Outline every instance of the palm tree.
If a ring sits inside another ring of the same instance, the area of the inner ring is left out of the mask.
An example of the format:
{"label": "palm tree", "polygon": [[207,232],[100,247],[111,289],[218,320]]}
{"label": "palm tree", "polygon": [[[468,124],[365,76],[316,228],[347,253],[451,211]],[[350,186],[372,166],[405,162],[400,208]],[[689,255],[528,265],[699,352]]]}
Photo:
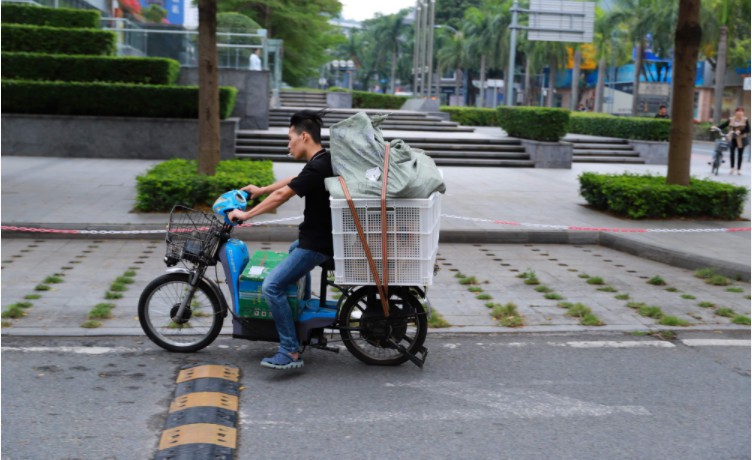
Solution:
{"label": "palm tree", "polygon": [[483,10],[473,7],[466,10],[462,28],[465,39],[466,53],[470,59],[476,56],[480,58],[479,66],[480,74],[480,97],[477,105],[482,107],[485,103],[485,96],[486,76],[488,68],[500,68],[506,55],[505,48],[509,20],[508,15],[508,2],[501,4],[487,4]]}
{"label": "palm tree", "polygon": [[447,40],[442,40],[442,44],[437,51],[437,62],[440,75],[447,69],[452,68],[455,70],[455,95],[459,97],[462,77],[462,68],[466,61],[466,53],[465,38],[462,32],[457,31]]}
{"label": "palm tree", "polygon": [[565,61],[567,53],[565,43],[558,42],[529,41],[528,44],[527,56],[530,61],[533,72],[537,72],[547,66],[549,69],[549,86],[547,90],[546,106],[553,107],[553,100],[556,76],[556,71]]}

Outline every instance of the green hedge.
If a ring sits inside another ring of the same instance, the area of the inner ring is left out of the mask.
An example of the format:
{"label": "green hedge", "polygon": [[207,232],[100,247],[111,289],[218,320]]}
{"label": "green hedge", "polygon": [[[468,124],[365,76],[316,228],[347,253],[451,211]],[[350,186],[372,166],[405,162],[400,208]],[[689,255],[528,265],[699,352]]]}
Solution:
{"label": "green hedge", "polygon": [[82,55],[78,56],[29,53],[0,53],[2,77],[19,80],[35,80],[89,82],[95,81],[136,83],[160,85],[168,85],[177,83],[180,71],[180,63],[175,60],[164,58],[118,57],[110,56],[94,56]]}
{"label": "green hedge", "polygon": [[630,174],[610,175],[587,172],[580,175],[580,193],[587,202],[598,209],[612,212],[635,219],[680,217],[697,218],[707,217],[726,220],[735,220],[741,215],[748,192],[747,188],[708,180],[692,179],[689,186],[669,185],[664,177],[659,176]]}
{"label": "green hedge", "polygon": [[509,136],[540,141],[557,142],[566,135],[571,112],[566,109],[534,107],[510,107],[500,106],[496,109],[499,126],[506,131]]}
{"label": "green hedge", "polygon": [[619,117],[606,114],[573,112],[570,117],[569,132],[581,134],[637,140],[656,141],[665,141],[669,139],[671,124],[670,120],[641,117]]}
{"label": "green hedge", "polygon": [[495,127],[499,126],[496,109],[488,108],[460,107],[448,106],[439,107],[442,112],[449,113],[452,121],[465,126],[488,126]]}
{"label": "green hedge", "polygon": [[[198,86],[176,86],[144,85],[125,83],[108,83],[46,82],[11,80],[3,80],[1,85],[3,93],[2,102],[2,113],[9,113],[112,116],[154,117],[159,118],[198,118]],[[230,115],[236,102],[237,89],[233,87],[220,87],[220,117],[224,119]]]}
{"label": "green hedge", "polygon": [[88,10],[64,8],[52,8],[22,5],[12,4],[3,4],[0,8],[1,19],[3,24],[22,24],[46,26],[76,28],[100,28],[100,12],[97,10]]}
{"label": "green hedge", "polygon": [[1,51],[20,52],[33,52],[50,54],[97,55],[113,55],[116,49],[116,36],[114,32],[81,28],[69,28],[27,25],[5,24],[0,29]]}
{"label": "green hedge", "polygon": [[703,141],[714,141],[715,139],[709,128],[713,127],[713,122],[702,122],[700,123],[696,123],[693,127],[693,139]]}
{"label": "green hedge", "polygon": [[198,175],[197,160],[173,159],[158,164],[144,174],[136,178],[137,188],[136,209],[142,211],[162,212],[171,210],[174,205],[179,204],[190,207],[211,206],[218,196],[229,190],[238,189],[250,184],[265,186],[274,182],[272,161],[229,160],[219,162],[215,176]]}

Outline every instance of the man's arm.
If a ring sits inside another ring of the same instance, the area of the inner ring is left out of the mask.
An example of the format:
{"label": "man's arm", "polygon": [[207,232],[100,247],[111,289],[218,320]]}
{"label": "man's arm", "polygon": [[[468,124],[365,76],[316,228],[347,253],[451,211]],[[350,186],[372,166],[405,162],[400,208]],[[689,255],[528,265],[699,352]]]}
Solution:
{"label": "man's arm", "polygon": [[258,187],[251,184],[246,186],[241,189],[249,193],[254,197],[262,195],[267,195],[284,187],[288,185],[296,176],[290,176],[290,177],[279,180],[274,183],[264,187]]}
{"label": "man's arm", "polygon": [[285,185],[271,193],[266,199],[248,211],[244,212],[239,210],[234,210],[229,215],[230,220],[240,220],[245,221],[258,215],[272,211],[297,194],[289,186]]}

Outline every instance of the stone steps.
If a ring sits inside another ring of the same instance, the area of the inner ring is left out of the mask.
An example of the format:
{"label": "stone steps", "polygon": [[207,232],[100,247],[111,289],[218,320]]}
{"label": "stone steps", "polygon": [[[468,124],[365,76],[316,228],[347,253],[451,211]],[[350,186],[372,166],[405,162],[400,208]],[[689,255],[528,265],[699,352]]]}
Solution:
{"label": "stone steps", "polygon": [[615,138],[600,138],[578,137],[575,135],[569,135],[563,140],[573,144],[573,163],[608,163],[645,164],[645,160],[641,158],[638,152],[631,146],[627,140]]}
{"label": "stone steps", "polygon": [[[400,137],[412,147],[422,149],[434,160],[437,165],[452,166],[526,167],[535,167],[519,140],[507,138],[501,139],[485,139],[437,138],[414,136]],[[287,153],[287,134],[280,132],[239,131],[236,141],[236,158],[265,159],[276,161],[295,161]],[[329,139],[325,133],[322,137],[322,144],[328,149]],[[397,137],[390,137],[386,134],[386,141]]]}

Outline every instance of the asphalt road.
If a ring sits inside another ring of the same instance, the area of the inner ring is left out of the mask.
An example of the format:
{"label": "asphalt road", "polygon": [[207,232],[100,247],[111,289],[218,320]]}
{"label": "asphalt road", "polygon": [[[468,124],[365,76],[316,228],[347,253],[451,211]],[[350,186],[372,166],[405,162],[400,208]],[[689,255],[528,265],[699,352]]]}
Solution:
{"label": "asphalt road", "polygon": [[275,345],[222,338],[200,353],[188,355],[169,354],[139,337],[95,338],[4,337],[2,344],[2,459],[142,459],[154,456],[181,365],[196,363],[231,363],[242,368],[238,459],[390,458],[395,459],[652,459],[750,459],[750,332],[684,332],[672,341],[627,334],[560,334],[429,335],[430,354],[423,370],[409,364],[394,368],[367,367],[345,352],[338,354],[316,351],[306,353],[305,369],[288,373],[259,368],[258,363]]}

